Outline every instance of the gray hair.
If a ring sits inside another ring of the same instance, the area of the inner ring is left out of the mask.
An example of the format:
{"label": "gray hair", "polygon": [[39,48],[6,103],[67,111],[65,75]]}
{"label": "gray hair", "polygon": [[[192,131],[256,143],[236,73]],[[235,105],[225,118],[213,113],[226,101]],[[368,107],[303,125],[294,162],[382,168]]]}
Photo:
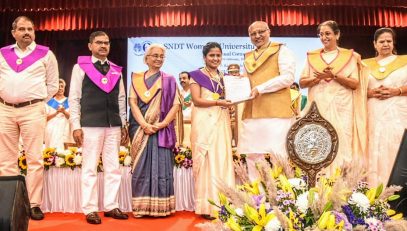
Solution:
{"label": "gray hair", "polygon": [[146,65],[146,62],[147,56],[151,54],[151,50],[154,48],[158,48],[162,50],[164,55],[165,55],[166,51],[165,45],[164,47],[162,44],[156,43],[152,43],[154,44],[149,45],[144,54],[144,56],[143,60]]}

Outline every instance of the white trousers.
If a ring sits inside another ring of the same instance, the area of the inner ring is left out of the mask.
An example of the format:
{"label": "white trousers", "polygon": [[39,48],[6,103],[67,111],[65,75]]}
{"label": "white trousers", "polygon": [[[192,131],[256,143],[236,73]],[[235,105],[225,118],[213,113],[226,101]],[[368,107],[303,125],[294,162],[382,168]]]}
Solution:
{"label": "white trousers", "polygon": [[121,181],[121,173],[119,167],[119,160],[118,155],[120,146],[121,132],[120,127],[83,127],[84,139],[82,153],[83,157],[82,166],[81,182],[82,192],[82,209],[85,214],[98,211],[98,189],[97,168],[100,158],[100,154],[102,154],[102,158],[104,174],[103,199],[104,211],[109,211],[119,207],[118,202],[118,194]]}

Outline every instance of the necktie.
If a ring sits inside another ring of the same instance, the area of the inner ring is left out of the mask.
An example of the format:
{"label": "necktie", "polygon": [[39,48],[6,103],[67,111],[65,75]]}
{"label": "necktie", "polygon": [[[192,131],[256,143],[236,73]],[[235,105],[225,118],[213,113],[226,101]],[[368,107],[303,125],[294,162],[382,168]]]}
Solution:
{"label": "necktie", "polygon": [[103,65],[99,59],[96,63],[95,61],[95,66],[104,76],[109,70],[109,66],[108,62],[104,62],[104,63]]}

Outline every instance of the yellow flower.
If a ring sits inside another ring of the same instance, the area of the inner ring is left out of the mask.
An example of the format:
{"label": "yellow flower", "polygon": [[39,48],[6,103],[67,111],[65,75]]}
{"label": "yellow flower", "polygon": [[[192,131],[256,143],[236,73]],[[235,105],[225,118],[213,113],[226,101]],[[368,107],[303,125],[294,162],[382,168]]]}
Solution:
{"label": "yellow flower", "polygon": [[242,231],[241,227],[239,225],[234,219],[233,217],[229,217],[228,222],[227,220],[226,225],[233,231]]}
{"label": "yellow flower", "polygon": [[178,154],[175,158],[176,163],[178,164],[182,163],[183,160],[184,162],[185,156]]}
{"label": "yellow flower", "polygon": [[292,189],[292,187],[285,175],[282,174],[278,176],[279,181],[282,189],[284,192],[289,192],[292,194],[290,195],[295,195]]}
{"label": "yellow flower", "polygon": [[368,190],[365,195],[367,195],[365,196],[369,199],[370,205],[374,205],[373,204],[375,200],[376,192],[376,188],[372,188]]}
{"label": "yellow flower", "polygon": [[392,216],[396,214],[396,211],[391,209],[388,209],[386,212],[386,213],[388,216]]}
{"label": "yellow flower", "polygon": [[27,169],[26,156],[24,155],[22,156],[21,156],[17,159],[19,159],[19,166],[22,170],[26,170]]}
{"label": "yellow flower", "polygon": [[282,167],[277,166],[273,166],[273,168],[269,171],[271,171],[270,173],[273,178],[273,179],[277,179],[282,172],[283,171]]}
{"label": "yellow flower", "polygon": [[76,147],[69,147],[68,150],[69,150],[73,153],[75,153],[73,154],[77,153],[78,148]]}
{"label": "yellow flower", "polygon": [[249,219],[255,223],[257,225],[252,229],[258,231],[263,230],[263,227],[267,225],[267,223],[275,217],[275,214],[271,213],[266,214],[266,209],[264,204],[261,204],[258,211],[254,208],[250,206],[247,204],[245,204],[245,209],[244,207],[245,213]]}
{"label": "yellow flower", "polygon": [[392,220],[401,220],[403,218],[403,214],[401,213],[399,213],[391,217]]}
{"label": "yellow flower", "polygon": [[57,149],[53,148],[47,147],[49,148],[45,148],[43,151],[43,154],[47,154],[50,155],[56,151],[56,150]]}
{"label": "yellow flower", "polygon": [[248,192],[253,195],[258,195],[260,194],[259,185],[260,181],[258,180],[256,180],[251,183],[253,184],[246,183],[243,185],[239,186],[239,188],[244,190]]}
{"label": "yellow flower", "polygon": [[65,162],[67,166],[72,167],[76,166],[76,165],[74,161],[74,157],[76,157],[72,154],[67,154],[69,155],[65,155]]}
{"label": "yellow flower", "polygon": [[125,151],[120,151],[119,154],[119,158],[123,158],[124,159],[127,154]]}
{"label": "yellow flower", "polygon": [[52,161],[48,160],[53,156],[49,153],[45,152],[43,154],[43,160],[44,166],[50,166],[52,165]]}

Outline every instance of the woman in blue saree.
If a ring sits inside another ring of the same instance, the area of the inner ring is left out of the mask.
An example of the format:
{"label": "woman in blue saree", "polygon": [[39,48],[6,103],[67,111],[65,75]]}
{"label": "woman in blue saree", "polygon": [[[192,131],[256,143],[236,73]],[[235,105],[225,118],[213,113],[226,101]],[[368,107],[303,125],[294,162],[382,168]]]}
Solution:
{"label": "woman in blue saree", "polygon": [[177,90],[175,78],[161,71],[165,56],[165,47],[159,44],[153,44],[148,47],[144,56],[144,61],[147,65],[149,69],[145,72],[132,74],[132,80],[129,98],[130,109],[131,107],[129,133],[132,141],[131,152],[133,162],[132,169],[132,198],[133,216],[140,217],[145,215],[152,216],[166,216],[175,212],[175,202],[173,182],[173,155],[172,151],[177,141],[174,125],[174,119],[180,111],[181,99]]}

